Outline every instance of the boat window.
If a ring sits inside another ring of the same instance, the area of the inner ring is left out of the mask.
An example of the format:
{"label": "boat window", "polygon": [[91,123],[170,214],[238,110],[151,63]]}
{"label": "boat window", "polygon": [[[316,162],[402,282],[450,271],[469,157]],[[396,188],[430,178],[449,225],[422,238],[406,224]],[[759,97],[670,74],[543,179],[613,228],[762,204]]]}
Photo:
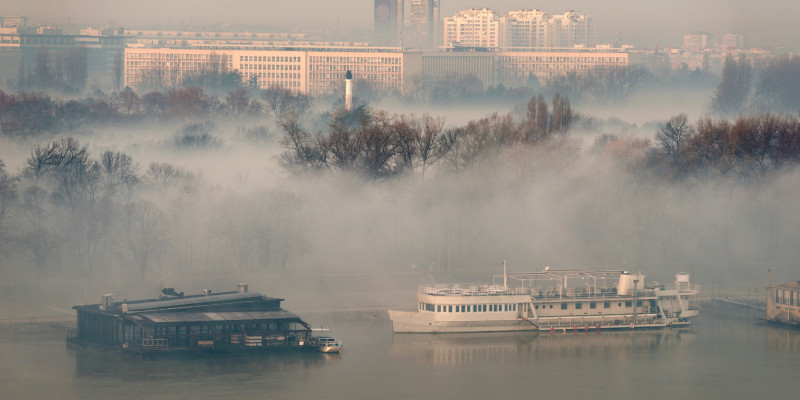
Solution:
{"label": "boat window", "polygon": [[625,307],[632,307],[632,301],[626,301],[625,303]]}
{"label": "boat window", "polygon": [[641,307],[642,306],[642,302],[641,300],[637,300],[636,305],[637,307]]}
{"label": "boat window", "polygon": [[469,305],[467,305],[467,310],[466,310],[467,312],[471,312],[471,306]]}
{"label": "boat window", "polygon": [[566,310],[568,305],[566,304],[568,303],[561,303],[561,308],[562,310]]}
{"label": "boat window", "polygon": [[513,311],[517,311],[517,304],[514,304],[513,307]]}
{"label": "boat window", "polygon": [[596,304],[595,302],[591,302],[589,303],[590,309],[596,309]]}
{"label": "boat window", "polygon": [[610,302],[606,301],[605,303],[604,301],[604,308],[610,308]]}
{"label": "boat window", "polygon": [[539,309],[539,305],[535,305],[535,309],[539,310],[537,309]]}
{"label": "boat window", "polygon": [[482,308],[482,311],[485,312],[487,311],[487,306],[485,303]]}
{"label": "boat window", "polygon": [[549,307],[551,310],[553,307],[553,306],[551,303]]}
{"label": "boat window", "polygon": [[582,309],[582,303],[575,303],[575,309]]}
{"label": "boat window", "polygon": [[441,312],[441,305],[437,305],[437,312]]}
{"label": "boat window", "polygon": [[434,305],[432,304],[426,303],[425,306],[425,310],[428,311],[433,312],[434,310]]}
{"label": "boat window", "polygon": [[448,308],[448,312],[453,312],[452,307],[452,305],[449,305]]}

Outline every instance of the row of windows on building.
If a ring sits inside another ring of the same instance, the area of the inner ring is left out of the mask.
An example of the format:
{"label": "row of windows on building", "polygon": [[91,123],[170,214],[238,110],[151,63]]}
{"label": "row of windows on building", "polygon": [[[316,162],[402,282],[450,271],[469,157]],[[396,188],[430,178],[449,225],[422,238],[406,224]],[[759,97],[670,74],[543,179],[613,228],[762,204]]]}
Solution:
{"label": "row of windows on building", "polygon": [[258,78],[283,79],[300,79],[300,73],[288,73],[266,72],[260,72],[256,73],[246,72],[244,74],[245,77],[252,77],[254,76]]}
{"label": "row of windows on building", "polygon": [[370,64],[393,65],[398,65],[402,64],[402,59],[399,57],[364,57],[342,56],[337,57],[335,56],[310,56],[310,63],[321,63],[325,64],[338,63],[361,64]]}
{"label": "row of windows on building", "polygon": [[239,56],[239,61],[242,62],[300,62],[302,57],[291,56]]}
{"label": "row of windows on building", "polygon": [[353,73],[372,72],[394,73],[398,73],[402,71],[402,67],[398,66],[374,65],[363,65],[341,64],[339,65],[310,65],[310,71],[336,71],[345,72],[349,70]]}
{"label": "row of windows on building", "polygon": [[291,70],[297,71],[301,70],[300,65],[295,65],[289,64],[291,65],[281,64],[241,64],[241,69],[246,70],[276,70],[280,71]]}
{"label": "row of windows on building", "polygon": [[437,305],[421,302],[419,304],[419,310],[423,311],[436,312],[457,313],[480,312],[513,312],[517,311],[517,304],[485,304],[463,305]]}
{"label": "row of windows on building", "polygon": [[231,62],[231,55],[219,54],[181,53],[163,53],[159,52],[157,53],[126,53],[126,59],[131,60],[179,60],[188,61],[206,61]]}

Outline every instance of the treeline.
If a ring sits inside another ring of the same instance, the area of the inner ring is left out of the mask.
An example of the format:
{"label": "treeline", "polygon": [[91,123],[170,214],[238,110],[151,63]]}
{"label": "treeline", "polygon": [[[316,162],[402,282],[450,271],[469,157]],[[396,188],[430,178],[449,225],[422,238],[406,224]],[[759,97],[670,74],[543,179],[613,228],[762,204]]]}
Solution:
{"label": "treeline", "polygon": [[744,112],[760,112],[795,113],[800,111],[800,57],[794,56],[784,56],[773,59],[763,65],[754,65],[742,54],[736,59],[729,54],[724,62],[722,76],[712,98],[711,105],[711,111],[717,115],[726,116],[734,116]]}
{"label": "treeline", "polygon": [[310,109],[313,99],[303,94],[299,94],[277,87],[257,91],[241,88],[230,92],[223,98],[208,94],[198,87],[162,91],[154,91],[141,95],[129,89],[105,95],[77,100],[65,100],[51,97],[43,93],[19,92],[11,95],[0,90],[0,134],[17,139],[34,138],[41,135],[68,132],[96,123],[140,123],[154,120],[183,120],[192,119],[213,120],[223,118],[258,117],[279,117],[290,112],[301,114]]}
{"label": "treeline", "polygon": [[[108,151],[95,155],[73,137],[35,145],[19,175],[11,175],[0,159],[0,252],[4,258],[30,265],[35,274],[62,272],[90,278],[114,271],[124,271],[145,278],[156,279],[168,273],[202,269],[209,271],[285,268],[299,245],[297,201],[292,194],[278,190],[241,197],[207,199],[208,186],[200,176],[168,163],[151,163],[144,169],[127,153]],[[211,216],[205,210],[216,210]]]}
{"label": "treeline", "polygon": [[653,177],[671,179],[732,177],[741,179],[754,180],[765,176],[784,167],[794,167],[800,160],[800,120],[796,116],[761,113],[740,117],[735,120],[717,119],[705,116],[692,125],[685,114],[676,115],[660,126],[656,132],[654,145],[645,139],[614,135],[601,137],[598,141],[600,150],[608,152],[628,161],[632,167]]}
{"label": "treeline", "polygon": [[316,123],[323,126],[312,132],[306,128],[296,114],[291,114],[279,122],[286,133],[280,144],[286,149],[280,156],[279,161],[283,167],[295,173],[324,171],[354,173],[369,179],[374,179],[418,172],[423,176],[428,168],[440,162],[454,170],[464,169],[497,150],[519,145],[535,145],[552,139],[566,136],[575,117],[568,99],[556,94],[549,107],[541,95],[530,100],[521,112],[523,118],[514,118],[511,113],[497,114],[470,122],[463,126],[444,129],[444,119],[425,115],[420,118],[372,110],[362,105],[351,110],[339,109]]}

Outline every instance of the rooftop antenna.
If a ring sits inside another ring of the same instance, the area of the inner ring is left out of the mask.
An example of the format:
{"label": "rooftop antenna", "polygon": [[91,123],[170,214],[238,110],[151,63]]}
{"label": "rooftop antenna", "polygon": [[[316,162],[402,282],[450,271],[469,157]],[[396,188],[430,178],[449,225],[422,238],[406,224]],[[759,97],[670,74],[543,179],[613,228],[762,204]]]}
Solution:
{"label": "rooftop antenna", "polygon": [[507,288],[507,277],[506,264],[506,260],[504,260],[503,263],[504,282],[504,288]]}

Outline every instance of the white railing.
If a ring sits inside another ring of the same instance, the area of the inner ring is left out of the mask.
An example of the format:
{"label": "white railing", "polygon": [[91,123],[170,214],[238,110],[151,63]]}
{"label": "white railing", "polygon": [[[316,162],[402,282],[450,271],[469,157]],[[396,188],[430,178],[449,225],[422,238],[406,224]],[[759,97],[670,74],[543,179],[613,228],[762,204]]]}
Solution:
{"label": "white railing", "polygon": [[[620,295],[614,291],[602,291],[576,290],[569,288],[561,293],[559,293],[558,288],[550,288],[541,290],[533,288],[519,288],[505,287],[501,285],[477,284],[439,284],[431,286],[418,286],[418,294],[437,296],[450,296],[454,297],[483,296],[522,295],[529,295],[535,300],[562,299],[614,300],[617,299],[631,299],[634,295]],[[655,297],[655,290],[648,289],[636,291],[636,297],[643,299],[651,297]]]}
{"label": "white railing", "polygon": [[513,295],[530,295],[530,289],[524,288],[517,288],[505,287],[501,285],[475,284],[454,284],[452,285],[438,284],[433,286],[418,286],[418,293],[435,296],[490,296]]}

